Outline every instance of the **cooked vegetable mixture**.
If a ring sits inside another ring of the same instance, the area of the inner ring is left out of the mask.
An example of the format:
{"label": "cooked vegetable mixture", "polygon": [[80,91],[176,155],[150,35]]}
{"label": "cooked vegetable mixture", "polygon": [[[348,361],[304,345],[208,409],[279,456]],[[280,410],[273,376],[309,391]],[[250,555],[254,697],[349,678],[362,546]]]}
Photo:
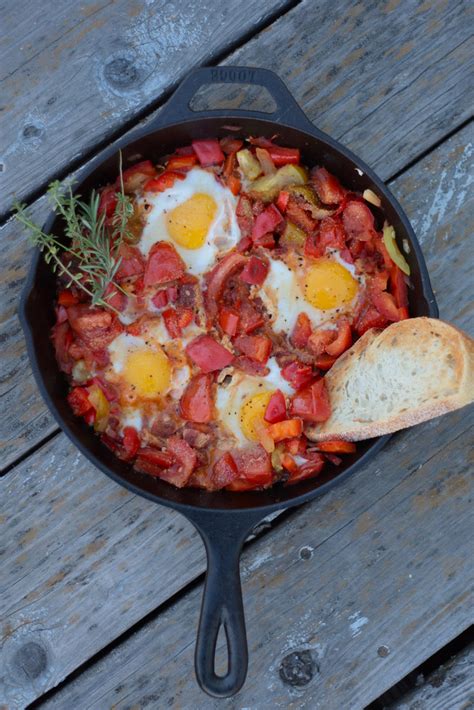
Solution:
{"label": "cooked vegetable mixture", "polygon": [[154,476],[174,485],[237,491],[270,487],[278,481],[287,486],[318,475],[325,466],[341,464],[341,456],[355,452],[355,445],[341,440],[315,445],[305,437],[305,425],[325,422],[331,411],[324,376],[341,354],[369,328],[379,328],[408,317],[407,276],[410,270],[396,243],[394,229],[384,221],[380,198],[369,189],[362,195],[350,192],[322,166],[304,166],[299,150],[262,137],[243,140],[230,136],[221,139],[197,140],[167,156],[157,165],[147,159],[120,172],[115,183],[105,186],[86,203],[68,192],[65,197],[54,187],[55,209],[64,216],[68,244],[58,252],[58,242],[31,223],[20,206],[18,215],[58,272],[57,318],[52,335],[58,364],[71,383],[68,400],[73,412],[93,428],[106,446],[144,475]]}

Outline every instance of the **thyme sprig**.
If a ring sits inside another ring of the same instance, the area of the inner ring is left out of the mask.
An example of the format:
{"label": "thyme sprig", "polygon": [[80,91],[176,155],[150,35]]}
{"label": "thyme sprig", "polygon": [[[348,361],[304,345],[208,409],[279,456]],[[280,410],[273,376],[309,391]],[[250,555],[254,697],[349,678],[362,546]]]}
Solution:
{"label": "thyme sprig", "polygon": [[[124,191],[121,154],[120,157],[120,188],[116,194],[117,203],[108,227],[105,212],[99,211],[100,194],[93,190],[88,202],[83,201],[80,195],[73,194],[72,183],[67,184],[64,189],[59,181],[55,181],[50,184],[47,191],[48,197],[56,214],[63,218],[64,232],[68,242],[64,245],[54,234],[44,232],[31,218],[25,205],[18,203],[14,205],[16,219],[28,230],[29,241],[43,252],[45,260],[53,270],[68,278],[68,288],[73,284],[90,296],[92,306],[100,306],[115,310],[104,298],[105,292],[110,283],[118,289],[123,290],[113,281],[122,260],[117,257],[119,247],[123,240],[130,237],[127,226],[129,218],[133,215],[133,205],[130,197]],[[71,258],[72,263],[66,263],[61,254],[68,254]]]}

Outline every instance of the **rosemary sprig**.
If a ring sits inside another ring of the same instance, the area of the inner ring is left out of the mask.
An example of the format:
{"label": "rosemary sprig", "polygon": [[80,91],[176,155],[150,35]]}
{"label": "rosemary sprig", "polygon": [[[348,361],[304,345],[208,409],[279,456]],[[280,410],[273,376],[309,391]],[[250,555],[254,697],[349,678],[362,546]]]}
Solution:
{"label": "rosemary sprig", "polygon": [[[113,281],[122,260],[116,256],[123,239],[129,238],[127,224],[134,211],[130,197],[125,194],[122,173],[122,161],[120,153],[120,189],[117,193],[117,203],[108,229],[105,223],[105,212],[99,212],[100,196],[94,189],[87,203],[78,195],[74,195],[70,183],[64,191],[59,181],[51,182],[47,194],[55,212],[63,218],[65,235],[69,241],[65,246],[52,234],[45,233],[29,216],[26,205],[18,203],[14,205],[16,219],[27,228],[29,241],[43,252],[45,261],[52,266],[53,272],[57,271],[68,278],[68,287],[74,284],[89,296],[93,306],[100,306],[116,310],[103,299],[107,288],[112,282],[117,289],[123,290]],[[60,254],[65,252],[74,258],[74,268],[65,264]]]}

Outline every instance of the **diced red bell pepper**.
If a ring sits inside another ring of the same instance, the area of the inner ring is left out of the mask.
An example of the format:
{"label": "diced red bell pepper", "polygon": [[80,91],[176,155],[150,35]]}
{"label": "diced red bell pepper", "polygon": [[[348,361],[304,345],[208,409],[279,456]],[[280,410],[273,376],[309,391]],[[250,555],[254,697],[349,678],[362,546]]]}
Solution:
{"label": "diced red bell pepper", "polygon": [[241,335],[236,338],[234,342],[236,347],[245,355],[255,361],[265,364],[268,360],[272,347],[272,342],[268,337],[256,335]]}
{"label": "diced red bell pepper", "polygon": [[213,377],[209,374],[200,374],[193,377],[187,386],[180,400],[180,406],[181,416],[188,421],[199,423],[207,423],[213,420],[213,400],[212,389]]}
{"label": "diced red bell pepper", "polygon": [[231,153],[226,156],[224,164],[223,173],[222,171],[223,178],[227,181],[232,174],[236,166],[236,153]]}
{"label": "diced red bell pepper", "polygon": [[352,335],[350,323],[344,319],[338,325],[337,337],[326,346],[326,352],[331,356],[336,358],[340,355],[352,345]]}
{"label": "diced red bell pepper", "polygon": [[277,199],[275,203],[280,212],[283,213],[285,212],[287,207],[290,194],[289,192],[285,191],[280,191],[280,192]]}
{"label": "diced red bell pepper", "polygon": [[65,290],[60,291],[58,295],[58,299],[57,300],[59,305],[66,307],[79,303],[79,299],[72,291],[68,289],[63,289]]}
{"label": "diced red bell pepper", "polygon": [[265,280],[269,269],[268,264],[252,254],[240,275],[241,280],[249,284],[261,285]]}
{"label": "diced red bell pepper", "polygon": [[317,423],[326,421],[329,417],[331,413],[329,398],[324,379],[320,379],[309,386],[299,391],[292,397],[289,411],[291,416],[303,418],[303,420]]}
{"label": "diced red bell pepper", "polygon": [[88,390],[83,387],[74,387],[69,393],[67,397],[68,402],[73,412],[77,416],[83,416],[93,408],[88,397]]}
{"label": "diced red bell pepper", "polygon": [[164,283],[178,279],[185,273],[186,267],[184,262],[172,245],[162,242],[158,242],[152,247],[147,260],[144,277],[144,283],[145,287]]}
{"label": "diced red bell pepper", "polygon": [[255,485],[265,485],[271,483],[273,474],[270,456],[260,444],[254,448],[247,450],[237,450],[234,454],[234,458],[238,471],[239,475]]}
{"label": "diced red bell pepper", "polygon": [[380,314],[389,321],[394,322],[399,321],[400,317],[398,308],[392,295],[385,291],[375,291],[371,293],[371,299],[375,307]]}
{"label": "diced red bell pepper", "polygon": [[320,199],[324,204],[339,204],[343,199],[345,195],[345,191],[342,187],[337,178],[331,174],[324,168],[320,167],[311,172],[311,180]]}
{"label": "diced red bell pepper", "polygon": [[231,364],[234,359],[234,355],[228,350],[210,336],[206,335],[201,335],[196,338],[187,345],[186,351],[191,360],[200,368],[203,373],[208,373],[220,370]]}
{"label": "diced red bell pepper", "polygon": [[116,186],[110,185],[104,188],[103,188],[100,194],[99,205],[98,210],[99,214],[105,213],[105,217],[108,219],[114,215],[117,204],[117,191]]}
{"label": "diced red bell pepper", "polygon": [[310,384],[315,378],[312,367],[296,360],[282,367],[281,373],[282,377],[289,382],[294,389],[298,390]]}
{"label": "diced red bell pepper", "polygon": [[132,460],[136,455],[140,447],[140,439],[137,430],[133,427],[128,426],[124,428],[123,433],[123,452],[122,457],[126,460]]}
{"label": "diced red bell pepper", "polygon": [[193,321],[194,317],[194,311],[189,308],[180,308],[178,311],[178,324],[181,329],[185,328]]}
{"label": "diced red bell pepper", "polygon": [[408,292],[407,285],[405,281],[403,273],[396,264],[393,264],[390,272],[390,288],[398,308],[407,308],[408,304]]}
{"label": "diced red bell pepper", "polygon": [[283,220],[282,214],[274,204],[271,204],[256,217],[252,231],[252,240],[255,242],[262,239],[265,235],[273,233],[276,228]]}
{"label": "diced red bell pepper", "polygon": [[227,184],[230,190],[235,197],[239,194],[241,187],[241,180],[233,175],[230,175],[227,179]]}
{"label": "diced red bell pepper", "polygon": [[278,167],[288,164],[298,164],[300,161],[300,153],[299,149],[295,148],[282,147],[277,145],[272,145],[267,148],[267,149],[275,166]]}
{"label": "diced red bell pepper", "polygon": [[233,309],[229,307],[224,307],[220,310],[219,317],[219,324],[222,329],[225,333],[231,337],[235,336],[237,332],[240,318],[238,313]]}
{"label": "diced red bell pepper", "polygon": [[193,154],[179,155],[174,155],[169,158],[166,167],[167,171],[186,170],[190,169],[198,163],[198,158],[196,154],[192,153]]}
{"label": "diced red bell pepper", "polygon": [[217,489],[220,489],[229,485],[230,483],[238,478],[238,473],[237,466],[232,456],[228,451],[220,457],[214,465],[212,471],[211,478]]}
{"label": "diced red bell pepper", "polygon": [[166,289],[160,289],[151,300],[155,307],[160,309],[165,307],[168,303],[168,295]]}
{"label": "diced red bell pepper", "polygon": [[181,172],[166,170],[157,177],[152,178],[146,182],[143,188],[145,192],[152,192],[156,193],[165,191],[171,188],[174,184],[176,180],[183,180],[186,176]]}
{"label": "diced red bell pepper", "polygon": [[199,160],[200,164],[204,167],[220,164],[224,161],[225,157],[217,139],[210,139],[208,140],[198,140],[192,141],[192,146]]}
{"label": "diced red bell pepper", "polygon": [[231,252],[224,257],[210,272],[205,298],[207,311],[211,317],[216,316],[218,309],[218,302],[228,279],[246,264],[248,258],[236,252]]}
{"label": "diced red bell pepper", "polygon": [[356,443],[340,440],[330,440],[332,441],[320,442],[317,444],[317,448],[321,451],[326,453],[345,454],[356,453]]}
{"label": "diced red bell pepper", "polygon": [[170,452],[156,449],[151,447],[145,447],[138,450],[135,463],[135,467],[142,472],[152,476],[161,477],[164,469],[166,469],[173,465],[175,458]]}
{"label": "diced red bell pepper", "polygon": [[305,348],[312,333],[312,329],[311,322],[306,313],[300,313],[298,315],[296,323],[290,336],[291,343],[297,348]]}
{"label": "diced red bell pepper", "polygon": [[271,438],[276,442],[300,436],[303,430],[302,420],[298,418],[293,419],[288,419],[272,424],[268,427],[268,432]]}
{"label": "diced red bell pepper", "polygon": [[281,391],[282,390],[276,390],[272,395],[267,406],[264,417],[265,421],[273,424],[282,421],[287,418],[286,405],[285,397]]}
{"label": "diced red bell pepper", "polygon": [[239,329],[246,334],[250,334],[262,326],[265,322],[263,315],[256,310],[248,301],[244,301],[241,305],[239,310],[240,316],[240,322]]}

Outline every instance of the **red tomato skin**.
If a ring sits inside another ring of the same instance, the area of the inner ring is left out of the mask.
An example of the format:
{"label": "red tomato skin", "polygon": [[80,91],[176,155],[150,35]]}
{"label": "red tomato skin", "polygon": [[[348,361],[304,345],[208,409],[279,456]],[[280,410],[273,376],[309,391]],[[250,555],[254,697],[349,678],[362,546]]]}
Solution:
{"label": "red tomato skin", "polygon": [[224,306],[221,310],[219,314],[219,324],[222,329],[225,333],[231,337],[233,337],[237,334],[240,319],[239,315],[234,309]]}
{"label": "red tomato skin", "polygon": [[235,346],[246,356],[257,362],[265,364],[268,360],[272,347],[272,342],[267,336],[261,336],[243,335],[237,337],[234,342]]}
{"label": "red tomato skin", "polygon": [[282,377],[288,381],[296,391],[310,384],[315,378],[312,367],[310,365],[306,365],[295,360],[283,367],[281,371]]}
{"label": "red tomato skin", "polygon": [[210,139],[208,140],[198,140],[192,141],[192,146],[199,160],[200,164],[204,167],[220,164],[224,161],[225,157],[217,139]]}
{"label": "red tomato skin", "polygon": [[331,413],[329,398],[324,379],[315,382],[311,385],[297,392],[293,397],[291,401],[289,412],[291,417],[298,417],[306,421],[318,423],[326,421],[329,417]]}
{"label": "red tomato skin", "polygon": [[267,264],[256,256],[252,255],[245,266],[240,275],[241,280],[251,285],[261,285],[265,281],[269,268]]}
{"label": "red tomato skin", "polygon": [[130,460],[134,459],[137,454],[140,447],[140,439],[137,430],[133,427],[125,427],[123,431],[123,455],[122,455],[125,460]]}
{"label": "red tomato skin", "polygon": [[264,417],[265,421],[272,424],[283,421],[287,418],[286,401],[284,396],[281,390],[276,390],[272,395],[267,406]]}
{"label": "red tomato skin", "polygon": [[180,401],[180,410],[182,418],[188,421],[199,423],[207,423],[213,420],[213,400],[212,391],[213,377],[209,374],[199,374],[192,378],[185,390]]}
{"label": "red tomato skin", "polygon": [[234,359],[234,355],[211,337],[207,335],[201,335],[196,338],[187,345],[186,351],[191,360],[206,374],[212,372],[220,370],[231,364]]}
{"label": "red tomato skin", "polygon": [[148,286],[157,285],[178,279],[185,273],[185,265],[183,261],[172,245],[163,242],[159,242],[152,247],[146,264],[144,278],[144,287]]}
{"label": "red tomato skin", "polygon": [[237,466],[232,456],[228,451],[220,457],[214,465],[212,471],[211,478],[217,489],[223,488],[229,485],[233,481],[238,478],[238,473]]}

